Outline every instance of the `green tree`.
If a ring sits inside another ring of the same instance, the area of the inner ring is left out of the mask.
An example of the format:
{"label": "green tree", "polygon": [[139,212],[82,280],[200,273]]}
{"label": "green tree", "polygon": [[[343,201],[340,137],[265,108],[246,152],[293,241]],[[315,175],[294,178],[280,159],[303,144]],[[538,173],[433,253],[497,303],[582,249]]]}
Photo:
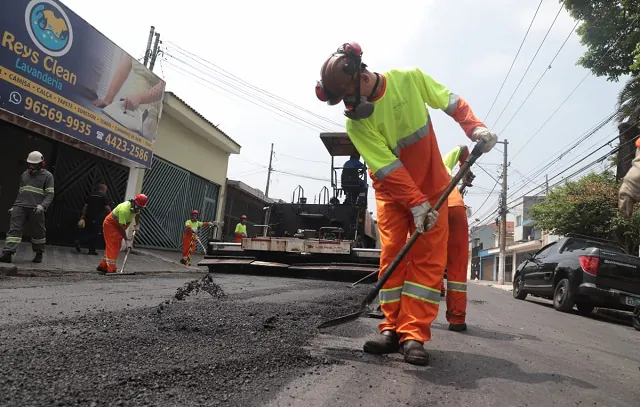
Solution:
{"label": "green tree", "polygon": [[563,235],[573,233],[614,240],[626,247],[631,253],[635,253],[640,242],[640,212],[636,212],[629,220],[618,215],[617,207],[617,196],[619,185],[612,173],[607,171],[601,174],[590,174],[577,181],[570,181],[555,189],[541,202],[532,207],[532,218],[537,221],[541,228],[555,234]]}
{"label": "green tree", "polygon": [[640,4],[640,0],[560,0],[573,18],[582,21],[576,32],[581,36],[581,42],[587,49],[583,56],[578,60],[578,64],[588,69],[596,76],[606,76],[611,81],[617,81],[620,76],[637,73],[640,67],[640,59],[635,63],[640,54]]}
{"label": "green tree", "polygon": [[618,95],[616,106],[617,113],[616,114],[616,120],[619,124],[628,120],[636,126],[640,120],[640,76],[632,76],[621,90]]}

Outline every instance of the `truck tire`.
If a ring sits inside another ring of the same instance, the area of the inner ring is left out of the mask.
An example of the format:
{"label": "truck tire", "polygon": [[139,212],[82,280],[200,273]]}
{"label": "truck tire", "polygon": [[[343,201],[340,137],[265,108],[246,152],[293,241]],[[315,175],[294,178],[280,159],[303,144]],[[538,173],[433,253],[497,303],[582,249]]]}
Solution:
{"label": "truck tire", "polygon": [[574,295],[573,290],[569,281],[567,278],[562,278],[556,285],[554,289],[553,302],[554,308],[559,311],[564,312],[571,312],[575,303]]}
{"label": "truck tire", "polygon": [[593,311],[595,307],[594,305],[586,302],[580,302],[576,303],[576,306],[580,315],[586,316],[590,315]]}
{"label": "truck tire", "polygon": [[523,300],[527,297],[528,293],[523,289],[523,286],[522,281],[520,275],[517,275],[514,280],[513,283],[513,296],[514,298],[519,300]]}
{"label": "truck tire", "polygon": [[639,331],[640,331],[640,306],[636,306],[633,313],[632,320],[632,324],[635,329]]}

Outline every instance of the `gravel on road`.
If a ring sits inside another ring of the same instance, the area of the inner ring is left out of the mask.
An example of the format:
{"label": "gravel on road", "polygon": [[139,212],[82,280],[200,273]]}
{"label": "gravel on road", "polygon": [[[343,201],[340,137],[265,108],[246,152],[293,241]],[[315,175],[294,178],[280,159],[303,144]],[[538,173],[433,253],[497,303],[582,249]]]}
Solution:
{"label": "gravel on road", "polygon": [[[56,319],[5,326],[0,333],[0,378],[0,405],[13,406],[36,405],[74,405],[91,406],[124,405],[185,406],[208,405],[243,406],[260,404],[274,395],[280,387],[301,373],[338,362],[326,357],[311,356],[307,348],[319,322],[353,311],[367,289],[350,289],[339,283],[319,283],[324,287],[341,293],[321,297],[282,304],[241,299],[226,295],[208,276],[179,288],[174,297],[154,307],[115,312],[89,313],[73,318]],[[196,300],[184,301],[191,292],[199,289],[210,294],[201,293]]]}

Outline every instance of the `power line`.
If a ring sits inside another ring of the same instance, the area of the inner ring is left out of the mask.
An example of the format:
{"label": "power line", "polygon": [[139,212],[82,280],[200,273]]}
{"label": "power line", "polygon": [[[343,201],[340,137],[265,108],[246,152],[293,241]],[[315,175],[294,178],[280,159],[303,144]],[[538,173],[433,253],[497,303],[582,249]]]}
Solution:
{"label": "power line", "polygon": [[[588,71],[585,75],[569,94],[560,104],[549,117],[531,137],[527,141],[524,146],[520,148],[512,158],[512,161],[519,154],[556,114],[567,101],[590,75]],[[596,63],[597,64],[599,63],[611,52],[614,47],[626,33],[625,33],[621,33],[615,41],[602,56]],[[640,17],[640,15],[637,15],[629,25],[629,29]]]}
{"label": "power line", "polygon": [[[565,182],[588,169],[602,162],[616,153],[624,146],[629,143],[635,143],[635,140],[631,139],[619,145],[607,153],[589,163],[567,176],[554,183],[548,187],[552,188],[564,182]],[[554,179],[574,168],[575,165],[585,160],[599,150],[605,147],[612,142],[615,138],[604,143],[601,147],[574,163],[569,167],[561,171],[549,179]],[[544,183],[540,184],[517,198],[512,200],[506,204],[508,209],[512,209],[516,207],[519,200],[545,185],[546,181]],[[478,222],[474,222],[470,227],[476,226],[485,222],[495,214],[498,212],[495,208],[490,214]]]}
{"label": "power line", "polygon": [[[612,113],[597,124],[584,134],[582,135],[570,145],[561,152],[557,157],[546,164],[543,163],[541,169],[539,165],[537,170],[534,168],[531,178],[535,179],[542,175],[546,171],[550,169],[553,165],[559,162],[568,154],[573,151],[578,146],[600,130],[613,119],[615,113]],[[515,195],[519,191],[526,187],[526,183],[523,182],[517,191],[511,192],[510,197]],[[515,184],[510,187],[515,188],[517,184]]]}
{"label": "power line", "polygon": [[[278,101],[289,105],[313,116],[336,126],[342,129],[344,128],[344,123],[339,123],[324,116],[318,114],[299,105],[259,87],[248,82],[208,60],[197,55],[170,41],[166,43],[172,44],[177,52],[215,72],[232,80],[240,83],[254,90]],[[210,66],[208,66],[195,59],[197,58]]]}
{"label": "power line", "polygon": [[[257,100],[268,106],[269,106],[289,116],[323,131],[332,131],[323,125],[318,125],[295,114],[266,100],[262,99],[256,95],[249,92],[233,84],[219,78],[216,78],[183,60],[165,52],[166,55],[183,64],[214,80],[216,80],[236,90],[245,94],[253,99]],[[172,63],[165,59],[166,62],[175,67],[200,78],[201,79],[215,86],[220,87],[220,86],[179,66]],[[262,107],[262,106],[246,98],[242,98],[256,105]],[[228,91],[226,88],[221,88],[223,89]],[[236,94],[234,95],[238,96],[240,95]]]}
{"label": "power line", "polygon": [[580,21],[578,21],[567,36],[555,55],[549,63],[548,66],[538,80],[534,85],[530,91],[521,104],[511,117],[507,123],[498,134],[503,134],[506,129],[509,125],[514,119],[528,100],[534,91],[540,83],[546,74],[552,67],[552,65],[555,60],[566,44],[577,27]]}
{"label": "power line", "polygon": [[485,117],[485,120],[488,120],[490,114],[497,101],[500,94],[510,74],[524,44],[528,35],[537,15],[540,8],[544,0],[541,0],[535,12],[527,30],[522,40],[517,52],[505,77],[500,87],[498,92],[495,97],[488,112]]}
{"label": "power line", "polygon": [[[315,132],[320,131],[326,131],[326,129],[316,126],[318,125],[310,124],[315,127],[305,124],[310,122],[300,119],[297,121],[293,119],[298,117],[288,112],[289,116],[281,113],[282,109],[267,103],[263,104],[257,103],[254,97],[250,98],[219,85],[197,74],[187,70],[166,60],[164,61],[168,64],[167,68],[179,74],[187,74],[199,80],[235,96],[277,115],[294,123],[307,128]],[[267,107],[268,106],[280,111],[271,110]],[[306,123],[301,123],[302,121]]]}
{"label": "power line", "polygon": [[561,4],[560,8],[540,44],[518,84],[511,95],[505,106],[498,117],[494,123],[495,124],[491,127],[495,127],[504,113],[523,81],[536,58],[540,50],[545,42],[559,15],[563,9],[564,5],[565,4]]}

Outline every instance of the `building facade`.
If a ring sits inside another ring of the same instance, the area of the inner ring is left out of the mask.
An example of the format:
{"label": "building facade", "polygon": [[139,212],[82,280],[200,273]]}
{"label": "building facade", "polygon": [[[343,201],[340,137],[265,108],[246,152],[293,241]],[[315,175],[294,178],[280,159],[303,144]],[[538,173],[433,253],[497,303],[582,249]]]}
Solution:
{"label": "building facade", "polygon": [[[163,112],[156,141],[154,158],[150,169],[139,169],[136,178],[136,185],[133,193],[143,192],[149,197],[149,205],[142,214],[140,232],[135,241],[139,246],[169,250],[179,250],[181,246],[181,238],[185,221],[189,218],[191,210],[198,210],[202,221],[222,221],[224,208],[223,203],[226,190],[226,178],[230,154],[240,154],[240,146],[226,134],[172,92],[165,93]],[[205,242],[213,237],[214,228],[202,228],[199,233],[201,241]]]}
{"label": "building facade", "polygon": [[[526,196],[519,199],[510,210],[512,216],[515,216],[515,222],[508,222],[508,228],[505,265],[505,283],[512,282],[516,270],[519,264],[525,260],[527,254],[535,253],[548,243],[558,240],[560,236],[549,234],[539,228],[536,223],[531,217],[531,207],[543,200],[545,196]],[[469,278],[482,280],[497,281],[498,277],[499,257],[499,249],[497,227],[493,224],[478,227],[471,231],[471,263],[469,267]],[[490,241],[489,234],[493,235],[493,240],[490,247],[486,245]]]}

